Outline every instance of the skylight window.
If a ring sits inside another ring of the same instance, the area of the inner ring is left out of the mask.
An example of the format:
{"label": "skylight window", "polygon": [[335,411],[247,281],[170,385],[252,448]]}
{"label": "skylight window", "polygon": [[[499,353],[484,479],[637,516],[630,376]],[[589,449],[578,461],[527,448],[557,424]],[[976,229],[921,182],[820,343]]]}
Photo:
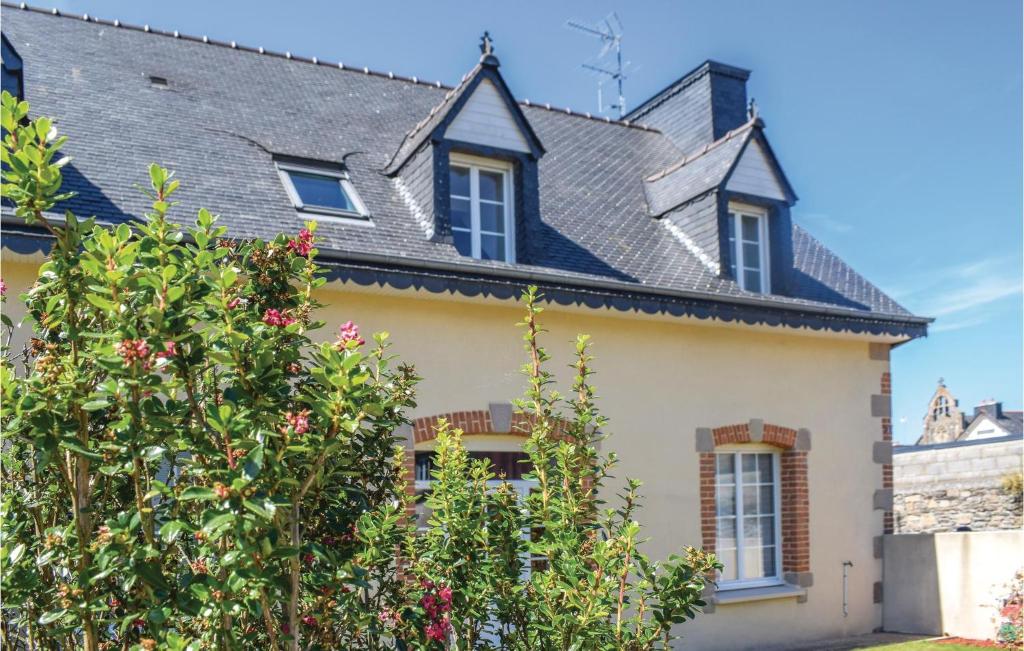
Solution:
{"label": "skylight window", "polygon": [[285,187],[293,204],[297,210],[324,215],[364,219],[369,215],[344,170],[278,162],[278,169]]}

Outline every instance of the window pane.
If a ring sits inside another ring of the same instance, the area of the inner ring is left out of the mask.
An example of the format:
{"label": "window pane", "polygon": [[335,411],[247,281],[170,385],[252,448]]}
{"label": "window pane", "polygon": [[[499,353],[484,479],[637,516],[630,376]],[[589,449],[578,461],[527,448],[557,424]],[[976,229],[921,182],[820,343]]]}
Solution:
{"label": "window pane", "polygon": [[760,520],[760,545],[773,545],[775,541],[775,517],[770,515],[768,516],[762,516]]}
{"label": "window pane", "polygon": [[505,233],[504,206],[496,204],[480,203],[480,226],[482,231],[488,231],[498,233]]}
{"label": "window pane", "polygon": [[743,288],[748,291],[757,292],[761,292],[761,274],[759,271],[746,269],[744,272],[744,283]]}
{"label": "window pane", "polygon": [[759,507],[758,511],[762,514],[773,514],[775,510],[774,507],[774,495],[773,486],[769,485],[759,487],[760,495]]}
{"label": "window pane", "polygon": [[743,538],[742,542],[744,547],[755,546],[759,546],[761,542],[761,537],[759,523],[759,518],[756,516],[744,516],[743,521]]}
{"label": "window pane", "polygon": [[471,226],[471,215],[470,200],[453,197],[451,200],[451,220],[453,228],[462,228],[469,229]]}
{"label": "window pane", "polygon": [[470,169],[456,166],[451,166],[450,171],[450,194],[466,197],[470,197]]}
{"label": "window pane", "polygon": [[762,559],[763,577],[772,577],[777,576],[776,563],[776,548],[773,546],[767,546],[762,548]]}
{"label": "window pane", "polygon": [[759,269],[761,265],[760,252],[759,244],[743,242],[743,261],[744,267],[748,268]]}
{"label": "window pane", "polygon": [[758,486],[745,485],[743,488],[743,510],[744,514],[758,514]]}
{"label": "window pane", "polygon": [[460,254],[466,256],[471,256],[472,254],[471,233],[467,230],[453,230],[453,237],[455,246]]}
{"label": "window pane", "polygon": [[479,197],[484,200],[499,201],[504,201],[503,196],[503,183],[504,175],[499,172],[493,172],[480,170],[479,175]]}
{"label": "window pane", "polygon": [[716,557],[724,566],[720,574],[721,581],[728,581],[737,579],[737,554],[735,549],[720,549],[716,551]]}
{"label": "window pane", "polygon": [[717,533],[716,548],[721,549],[736,548],[736,519],[732,517],[723,517],[718,519],[717,526]]}
{"label": "window pane", "polygon": [[735,459],[733,455],[720,454],[715,456],[717,465],[716,472],[717,480],[719,484],[731,484],[735,483],[735,475],[734,471]]}
{"label": "window pane", "polygon": [[743,483],[757,483],[757,477],[756,454],[743,454],[741,457],[742,469],[743,473],[742,477]]}
{"label": "window pane", "polygon": [[481,234],[480,243],[481,241],[481,258],[485,260],[505,260],[505,240],[504,236]]}
{"label": "window pane", "polygon": [[338,178],[330,176],[294,171],[288,171],[289,176],[296,191],[303,205],[307,207],[317,207],[356,212],[354,206],[345,193]]}
{"label": "window pane", "polygon": [[765,573],[764,561],[764,556],[760,547],[754,546],[743,549],[744,571],[743,579],[754,579],[763,578],[770,575]]}
{"label": "window pane", "polygon": [[742,218],[742,239],[757,242],[760,240],[759,233],[759,218],[744,215]]}
{"label": "window pane", "polygon": [[770,454],[758,454],[759,480],[762,483],[771,483],[773,480],[773,456]]}
{"label": "window pane", "polygon": [[727,485],[719,485],[716,491],[716,502],[717,514],[721,516],[731,516],[736,514],[735,493],[735,487]]}

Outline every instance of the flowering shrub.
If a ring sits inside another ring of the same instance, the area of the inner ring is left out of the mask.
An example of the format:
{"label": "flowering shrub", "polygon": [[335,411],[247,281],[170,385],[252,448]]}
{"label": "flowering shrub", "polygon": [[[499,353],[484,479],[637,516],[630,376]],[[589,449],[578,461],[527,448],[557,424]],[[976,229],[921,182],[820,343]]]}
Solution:
{"label": "flowering shrub", "polygon": [[53,247],[25,301],[34,338],[18,354],[4,346],[0,414],[3,430],[0,553],[4,648],[169,649],[647,649],[670,644],[672,626],[696,615],[706,578],[719,566],[713,557],[692,549],[661,564],[645,558],[636,516],[638,483],[630,481],[617,507],[604,509],[601,488],[616,459],[596,452],[605,422],[595,408],[587,338],[577,341],[576,380],[568,400],[554,392],[541,345],[536,290],[525,294],[528,392],[518,406],[528,430],[529,477],[536,489],[524,498],[481,460],[470,460],[457,429],[439,428],[429,523],[421,532],[409,516],[403,450],[393,434],[414,404],[415,372],[389,357],[386,333],[376,334],[370,347],[351,320],[340,326],[335,342],[315,344],[315,290],[325,282],[315,264],[315,225],[269,242],[229,240],[213,215],[201,209],[193,228],[183,231],[167,219],[179,182],[158,165],[150,168],[152,210],[144,221],[105,228],[67,212],[61,225],[45,218],[62,199],[60,145],[48,118],[27,119],[28,106],[3,93],[3,193],[21,217],[51,234]]}
{"label": "flowering shrub", "polygon": [[402,411],[412,404],[413,371],[390,363],[384,333],[368,349],[350,324],[343,344],[314,344],[317,274],[312,224],[294,239],[246,242],[227,241],[215,217],[201,210],[194,228],[184,232],[168,220],[179,182],[157,165],[150,168],[152,210],[145,221],[106,229],[67,213],[63,225],[48,223],[43,217],[60,199],[60,162],[53,162],[61,143],[45,117],[26,123],[27,107],[4,94],[4,196],[15,203],[18,215],[50,232],[54,245],[35,285],[23,296],[35,336],[17,361],[6,350],[2,367],[3,491],[0,555],[6,640],[70,648],[270,648],[378,646],[381,608],[401,609],[403,596],[393,552],[377,542],[401,529],[406,484],[393,430],[405,422]]}
{"label": "flowering shrub", "polygon": [[1002,644],[1012,648],[1020,648],[1024,640],[1024,570],[1018,570],[1009,586],[1009,594],[1003,598],[999,608],[999,625],[997,633],[997,640]]}

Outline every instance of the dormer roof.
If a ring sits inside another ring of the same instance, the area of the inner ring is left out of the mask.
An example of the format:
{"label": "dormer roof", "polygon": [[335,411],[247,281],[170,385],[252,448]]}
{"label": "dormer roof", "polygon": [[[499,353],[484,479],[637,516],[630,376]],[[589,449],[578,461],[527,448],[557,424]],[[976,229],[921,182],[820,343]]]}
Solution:
{"label": "dormer roof", "polygon": [[510,119],[516,125],[516,132],[508,137],[488,143],[496,147],[528,152],[538,159],[545,153],[543,145],[508,88],[499,71],[500,64],[493,53],[489,52],[482,55],[479,63],[468,72],[457,86],[449,91],[438,105],[431,109],[430,114],[408,132],[386,168],[388,174],[396,173],[423,144],[428,139],[449,137],[457,140],[463,110],[485,102],[491,111],[502,112],[501,116]]}
{"label": "dormer roof", "polygon": [[741,194],[756,195],[793,205],[797,198],[763,133],[764,123],[760,118],[753,118],[739,128],[683,157],[672,165],[644,179],[644,188],[650,216],[659,217],[716,189],[727,189]]}

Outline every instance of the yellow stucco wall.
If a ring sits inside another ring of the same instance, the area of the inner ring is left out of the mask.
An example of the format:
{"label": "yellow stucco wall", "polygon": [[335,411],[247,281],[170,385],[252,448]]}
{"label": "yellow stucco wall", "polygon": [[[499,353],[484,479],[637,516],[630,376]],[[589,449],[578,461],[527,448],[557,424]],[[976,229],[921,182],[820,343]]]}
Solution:
{"label": "yellow stucco wall", "polygon": [[[680,627],[684,647],[703,650],[761,648],[784,642],[869,632],[880,624],[880,607],[872,603],[872,587],[881,577],[881,562],[873,557],[872,538],[882,532],[882,512],[873,510],[873,492],[881,486],[881,466],[872,462],[872,443],[881,438],[879,419],[871,417],[870,400],[888,363],[869,359],[867,339],[779,329],[740,327],[608,311],[551,306],[543,313],[544,343],[553,357],[551,365],[567,390],[575,333],[592,334],[599,404],[611,421],[604,451],[613,450],[622,458],[617,476],[642,478],[646,500],[642,518],[651,539],[647,551],[658,558],[689,544],[701,544],[695,429],[745,422],[752,418],[787,427],[810,429],[812,437],[809,465],[811,564],[814,581],[805,604],[789,599],[718,606],[715,612]],[[407,291],[371,290],[334,283],[318,297],[328,306],[320,316],[329,323],[322,336],[333,339],[337,325],[352,318],[365,333],[388,329],[395,353],[414,365],[424,380],[419,386],[417,416],[487,407],[519,396],[524,384],[519,369],[524,359],[520,331],[514,327],[522,312],[514,303]],[[9,287],[7,310],[17,318],[16,295],[31,283],[35,267],[5,256],[3,275]],[[854,563],[850,573],[848,618],[842,615],[842,562]]]}

